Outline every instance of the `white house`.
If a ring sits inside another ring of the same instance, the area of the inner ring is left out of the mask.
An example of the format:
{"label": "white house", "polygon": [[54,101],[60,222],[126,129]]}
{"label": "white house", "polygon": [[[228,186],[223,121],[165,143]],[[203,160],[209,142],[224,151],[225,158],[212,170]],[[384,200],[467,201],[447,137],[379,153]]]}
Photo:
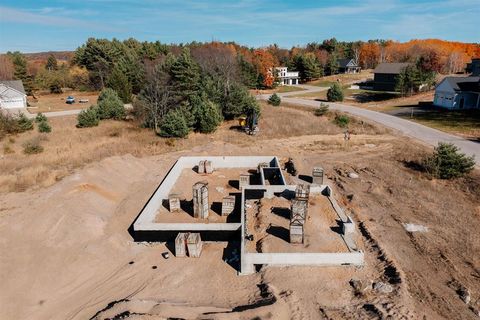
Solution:
{"label": "white house", "polygon": [[288,72],[287,67],[276,67],[275,69],[276,71],[278,80],[280,85],[298,85],[299,83],[299,72]]}
{"label": "white house", "polygon": [[0,80],[0,109],[12,109],[27,108],[27,96],[24,89],[23,84],[21,80],[8,81],[4,81]]}
{"label": "white house", "polygon": [[436,86],[433,104],[440,107],[451,109],[469,109],[480,108],[480,77],[446,77]]}

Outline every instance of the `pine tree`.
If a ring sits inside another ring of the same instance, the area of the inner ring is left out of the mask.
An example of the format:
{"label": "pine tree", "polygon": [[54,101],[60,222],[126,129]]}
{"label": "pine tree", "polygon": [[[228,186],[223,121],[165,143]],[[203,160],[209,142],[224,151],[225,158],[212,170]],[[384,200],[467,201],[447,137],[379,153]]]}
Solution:
{"label": "pine tree", "polygon": [[234,84],[225,99],[222,112],[224,117],[227,119],[232,119],[243,114],[248,114],[251,110],[255,110],[258,114],[260,110],[258,104],[256,100],[248,91],[244,86],[238,84]]}
{"label": "pine tree", "polygon": [[200,89],[200,69],[197,63],[191,58],[190,52],[188,48],[184,48],[182,53],[171,66],[170,71],[172,79],[173,88],[180,100],[184,100],[188,99],[191,95],[197,95]]}
{"label": "pine tree", "polygon": [[117,94],[113,89],[109,88],[105,88],[100,94],[97,102],[98,104],[98,114],[100,119],[114,119],[118,120],[122,119],[125,115],[125,109],[123,103]]}
{"label": "pine tree", "polygon": [[333,102],[339,101],[343,101],[344,97],[344,94],[342,88],[338,83],[335,83],[328,89],[327,94],[327,100]]}
{"label": "pine tree", "polygon": [[275,93],[271,95],[268,100],[268,103],[274,106],[279,106],[281,104],[281,100],[280,96],[279,96]]}
{"label": "pine tree", "polygon": [[132,95],[132,88],[125,73],[122,71],[118,65],[116,65],[113,70],[108,79],[107,83],[107,87],[113,89],[124,103],[129,103],[133,100],[131,99]]}
{"label": "pine tree", "polygon": [[28,74],[27,67],[27,61],[23,54],[17,51],[12,53],[10,52],[8,53],[11,57],[14,68],[14,78],[17,80],[22,80],[25,91],[27,95],[33,95],[33,91],[34,87],[33,82],[33,77]]}
{"label": "pine tree", "polygon": [[404,95],[411,95],[416,92],[417,92],[419,88],[422,83],[422,75],[419,69],[415,66],[407,66],[396,78],[397,83],[396,86],[396,90],[400,91]]}
{"label": "pine tree", "polygon": [[162,120],[160,127],[160,135],[166,137],[178,137],[183,138],[187,136],[190,130],[188,126],[185,118],[181,111],[177,110],[170,110],[165,116]]}
{"label": "pine tree", "polygon": [[337,73],[338,69],[338,62],[336,54],[332,53],[329,57],[327,62],[327,66],[326,67],[329,75],[331,75]]}
{"label": "pine tree", "polygon": [[196,103],[192,107],[193,113],[195,120],[195,129],[203,133],[209,133],[214,132],[223,119],[218,105],[209,100],[204,96],[195,98],[193,103]]}
{"label": "pine tree", "polygon": [[56,58],[52,55],[50,55],[47,60],[47,62],[45,68],[50,71],[53,71],[58,69],[58,64]]}
{"label": "pine tree", "polygon": [[310,81],[318,78],[323,75],[321,74],[323,73],[321,68],[320,65],[314,55],[309,54],[305,54],[307,55],[302,56],[303,68],[303,77],[304,81]]}

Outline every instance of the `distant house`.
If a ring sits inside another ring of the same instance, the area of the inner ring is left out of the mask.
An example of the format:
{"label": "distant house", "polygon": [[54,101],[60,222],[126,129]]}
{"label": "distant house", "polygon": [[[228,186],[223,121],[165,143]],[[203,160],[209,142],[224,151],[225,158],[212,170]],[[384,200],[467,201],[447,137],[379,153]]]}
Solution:
{"label": "distant house", "polygon": [[286,67],[276,67],[275,69],[277,73],[277,77],[280,85],[298,85],[299,83],[299,72],[289,72]]}
{"label": "distant house", "polygon": [[380,63],[374,71],[374,80],[373,89],[380,91],[396,91],[397,79],[398,75],[407,67],[413,64],[410,63]]}
{"label": "distant house", "polygon": [[8,81],[4,81],[0,80],[0,109],[12,109],[27,108],[27,96],[24,89],[23,84],[21,80]]}
{"label": "distant house", "polygon": [[472,76],[480,76],[480,58],[473,58],[471,62],[469,63],[467,63],[466,71],[467,73],[471,73]]}
{"label": "distant house", "polygon": [[470,77],[446,77],[436,86],[433,105],[450,109],[467,109],[480,108],[480,76],[472,76]]}
{"label": "distant house", "polygon": [[354,59],[350,59],[346,58],[347,59],[339,59],[338,62],[338,72],[341,73],[356,73],[360,72],[361,68],[360,67],[355,61]]}

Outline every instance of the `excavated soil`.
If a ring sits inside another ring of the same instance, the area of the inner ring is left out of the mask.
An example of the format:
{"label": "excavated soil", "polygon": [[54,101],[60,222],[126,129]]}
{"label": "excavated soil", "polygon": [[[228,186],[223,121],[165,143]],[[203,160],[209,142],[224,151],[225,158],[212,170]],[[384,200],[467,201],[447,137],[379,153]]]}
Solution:
{"label": "excavated soil", "polygon": [[[261,145],[241,147],[221,142],[213,142],[187,151],[140,159],[132,156],[111,157],[90,165],[48,188],[2,195],[0,199],[0,306],[0,319],[319,319],[478,319],[480,289],[480,176],[477,171],[469,178],[452,181],[431,180],[404,165],[424,152],[425,148],[405,139],[387,135],[352,136],[349,146],[332,145],[327,136],[310,136],[263,141]],[[316,268],[312,267],[262,268],[254,275],[238,276],[233,252],[238,243],[207,243],[200,258],[163,258],[161,254],[172,250],[170,245],[133,242],[130,233],[131,224],[175,160],[182,155],[276,155],[285,160],[292,156],[300,175],[309,175],[313,166],[322,164],[339,203],[349,211],[357,222],[359,240],[365,251],[366,266],[362,268],[346,267]],[[403,223],[414,223],[428,227],[428,231],[411,233],[405,230]],[[469,290],[471,301],[467,305],[458,294],[463,286]],[[357,179],[348,178],[350,171],[359,174]]]}

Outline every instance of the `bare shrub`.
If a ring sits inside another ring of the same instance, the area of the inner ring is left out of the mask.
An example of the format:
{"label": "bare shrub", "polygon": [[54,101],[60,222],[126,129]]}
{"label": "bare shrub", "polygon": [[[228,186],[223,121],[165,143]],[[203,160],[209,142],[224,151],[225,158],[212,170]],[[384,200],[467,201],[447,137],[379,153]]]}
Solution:
{"label": "bare shrub", "polygon": [[26,154],[35,154],[42,153],[44,150],[43,146],[41,146],[40,141],[41,139],[38,137],[35,138],[28,141],[23,144],[23,152]]}

